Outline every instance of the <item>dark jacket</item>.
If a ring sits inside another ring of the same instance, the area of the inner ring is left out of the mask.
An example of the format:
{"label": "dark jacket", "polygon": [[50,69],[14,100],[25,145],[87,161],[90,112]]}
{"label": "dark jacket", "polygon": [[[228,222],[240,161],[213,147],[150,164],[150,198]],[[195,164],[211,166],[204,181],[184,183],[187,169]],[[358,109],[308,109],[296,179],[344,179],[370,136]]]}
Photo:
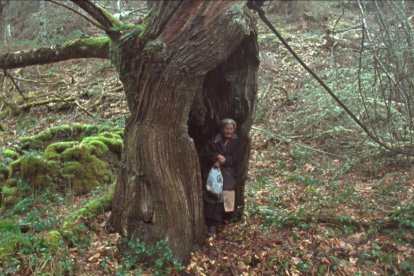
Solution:
{"label": "dark jacket", "polygon": [[236,168],[238,164],[239,158],[239,140],[237,134],[233,134],[231,139],[227,143],[227,145],[224,144],[221,133],[219,133],[207,142],[206,153],[210,169],[213,165],[213,163],[217,161],[216,156],[220,154],[224,156],[226,160],[224,164],[221,164],[220,168],[222,172],[223,176],[223,190],[234,190],[236,185]]}

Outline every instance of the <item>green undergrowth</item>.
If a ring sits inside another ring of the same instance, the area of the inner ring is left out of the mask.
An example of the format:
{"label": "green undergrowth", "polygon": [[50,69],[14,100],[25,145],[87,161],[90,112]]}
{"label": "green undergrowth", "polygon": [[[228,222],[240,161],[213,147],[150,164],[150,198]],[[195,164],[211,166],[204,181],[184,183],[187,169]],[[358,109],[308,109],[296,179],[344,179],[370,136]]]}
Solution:
{"label": "green undergrowth", "polygon": [[[0,232],[0,275],[27,275],[25,274],[48,275],[74,275],[77,261],[69,253],[74,247],[78,251],[84,250],[90,245],[91,226],[86,222],[110,210],[114,190],[115,180],[123,145],[123,128],[110,123],[102,125],[85,125],[79,124],[55,126],[28,137],[22,137],[14,147],[0,151],[0,189],[1,193]],[[79,207],[73,208],[74,195],[89,194],[86,201]]]}
{"label": "green undergrowth", "polygon": [[123,247],[120,265],[116,270],[116,275],[130,275],[131,272],[134,275],[140,275],[146,271],[150,270],[153,275],[173,275],[183,270],[183,266],[174,258],[172,253],[165,240],[159,240],[154,247],[148,247],[143,243],[139,241],[124,240],[121,246]]}
{"label": "green undergrowth", "polygon": [[[77,209],[71,209],[72,204],[69,198],[46,190],[37,195],[32,195],[23,199],[0,216],[0,260],[1,274],[8,275],[16,274],[23,275],[29,272],[38,275],[73,275],[73,268],[76,261],[70,257],[70,249],[76,247],[78,251],[87,247],[90,242],[89,238],[91,231],[84,221],[88,218],[94,217],[109,210],[113,194],[114,185],[98,190],[95,198],[87,202]],[[62,205],[68,210],[73,210],[64,216],[60,212]]]}
{"label": "green undergrowth", "polygon": [[[95,187],[104,185],[113,182],[119,164],[123,143],[123,128],[107,124],[98,126],[92,125],[72,124],[51,127],[34,135],[20,138],[19,143],[13,148],[3,150],[0,154],[0,178],[1,202],[2,210],[10,208],[21,199],[33,193],[37,193],[47,189],[58,193],[79,195],[88,193]],[[22,183],[30,188],[22,189]]]}

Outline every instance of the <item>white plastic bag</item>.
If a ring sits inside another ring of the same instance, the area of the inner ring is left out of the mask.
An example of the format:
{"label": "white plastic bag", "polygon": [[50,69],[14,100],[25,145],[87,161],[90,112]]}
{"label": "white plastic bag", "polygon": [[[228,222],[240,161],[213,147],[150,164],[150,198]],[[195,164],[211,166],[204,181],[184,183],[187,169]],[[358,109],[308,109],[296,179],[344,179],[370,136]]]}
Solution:
{"label": "white plastic bag", "polygon": [[223,190],[223,177],[220,168],[218,168],[212,167],[207,178],[206,188],[208,192],[219,197],[221,197]]}

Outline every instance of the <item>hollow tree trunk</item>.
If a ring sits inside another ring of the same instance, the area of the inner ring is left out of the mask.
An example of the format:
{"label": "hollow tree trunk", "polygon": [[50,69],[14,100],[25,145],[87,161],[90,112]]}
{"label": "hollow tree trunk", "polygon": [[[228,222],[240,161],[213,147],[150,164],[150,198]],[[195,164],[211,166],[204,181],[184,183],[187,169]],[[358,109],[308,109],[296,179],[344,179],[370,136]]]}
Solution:
{"label": "hollow tree trunk", "polygon": [[[187,260],[189,252],[202,244],[205,232],[204,225],[202,197],[202,178],[199,159],[196,148],[202,148],[205,137],[213,132],[213,121],[223,117],[233,116],[240,122],[244,161],[242,166],[246,167],[248,155],[248,144],[247,134],[250,128],[256,89],[257,55],[256,38],[253,19],[243,2],[229,1],[160,1],[155,4],[146,23],[146,29],[138,36],[129,36],[115,45],[112,54],[124,86],[131,115],[126,124],[123,158],[115,193],[111,223],[115,230],[132,239],[138,239],[151,246],[161,239],[165,239],[176,257],[183,261]],[[220,86],[221,82],[228,84],[226,88]],[[246,56],[248,61],[238,61]]]}

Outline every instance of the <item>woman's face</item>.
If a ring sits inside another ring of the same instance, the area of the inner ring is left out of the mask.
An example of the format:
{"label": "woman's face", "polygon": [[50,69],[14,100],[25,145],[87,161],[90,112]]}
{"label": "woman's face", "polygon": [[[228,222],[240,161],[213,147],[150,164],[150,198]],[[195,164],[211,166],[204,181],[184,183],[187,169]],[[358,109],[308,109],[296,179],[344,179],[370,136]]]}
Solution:
{"label": "woman's face", "polygon": [[222,129],[221,131],[224,138],[226,139],[230,139],[232,136],[235,130],[235,128],[233,124],[225,124]]}

